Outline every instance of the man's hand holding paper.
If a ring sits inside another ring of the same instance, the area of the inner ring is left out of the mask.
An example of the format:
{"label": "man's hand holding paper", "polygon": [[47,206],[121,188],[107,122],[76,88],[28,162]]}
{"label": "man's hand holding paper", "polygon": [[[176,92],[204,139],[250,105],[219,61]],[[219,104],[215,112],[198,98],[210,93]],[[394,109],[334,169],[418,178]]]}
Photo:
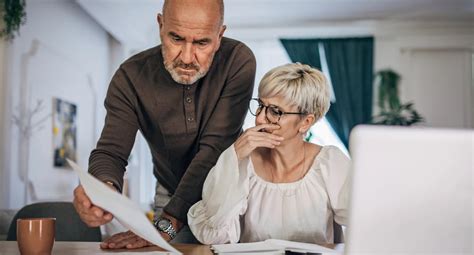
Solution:
{"label": "man's hand holding paper", "polygon": [[74,191],[74,199],[73,203],[75,208],[83,222],[84,222],[90,227],[97,227],[105,224],[110,222],[113,218],[112,214],[93,204],[90,199],[85,192],[83,187],[80,184]]}
{"label": "man's hand holding paper", "polygon": [[[135,243],[136,248],[153,244],[172,252],[180,253],[168,243],[151,223],[139,207],[129,199],[115,191],[111,190],[108,185],[98,180],[87,172],[82,170],[79,166],[68,159],[68,162],[76,172],[80,178],[81,186],[77,188],[75,192],[78,192],[78,197],[74,204],[82,206],[86,209],[84,214],[92,224],[98,224],[112,220],[112,214],[122,225],[130,230],[129,235],[124,235],[121,240],[113,239],[114,247],[107,246],[106,248],[118,248],[118,246],[129,248],[135,248],[135,247],[129,247],[128,237],[135,236],[139,242],[142,238],[144,243],[146,239],[146,245],[139,245]],[[92,205],[87,208],[88,203],[84,204],[84,200]],[[85,196],[81,196],[81,192],[85,193]],[[94,215],[95,212],[100,212]]]}

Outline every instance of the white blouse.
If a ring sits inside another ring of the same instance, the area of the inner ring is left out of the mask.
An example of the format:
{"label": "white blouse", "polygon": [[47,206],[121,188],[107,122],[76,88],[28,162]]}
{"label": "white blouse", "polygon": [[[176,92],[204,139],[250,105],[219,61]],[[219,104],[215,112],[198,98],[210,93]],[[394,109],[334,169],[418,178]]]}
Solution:
{"label": "white blouse", "polygon": [[203,244],[215,244],[262,241],[270,238],[319,244],[333,243],[333,220],[342,225],[346,225],[349,193],[349,179],[350,159],[335,146],[324,146],[316,157],[310,169],[302,179],[291,183],[272,183],[264,180],[256,174],[250,158],[243,159],[239,162],[233,145],[222,153],[216,164],[209,173],[203,187],[202,200],[193,205],[188,212],[188,224],[196,238]]}

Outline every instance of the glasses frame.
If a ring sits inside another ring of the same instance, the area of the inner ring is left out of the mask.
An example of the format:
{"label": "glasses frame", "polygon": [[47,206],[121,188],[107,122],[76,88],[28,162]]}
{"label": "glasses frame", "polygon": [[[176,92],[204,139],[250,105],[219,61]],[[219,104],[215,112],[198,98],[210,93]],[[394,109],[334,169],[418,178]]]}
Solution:
{"label": "glasses frame", "polygon": [[[266,105],[258,98],[252,98],[249,102],[255,101],[258,103],[258,107],[255,114],[252,112],[251,107],[251,103],[249,103],[249,111],[252,115],[256,117],[262,112],[263,108],[265,108],[265,117],[268,122],[272,124],[277,124],[280,120],[283,115],[305,115],[308,113],[302,112],[286,112],[281,110],[278,106],[274,105]],[[275,122],[270,121],[268,117],[268,109],[270,108],[276,108],[278,111],[278,120]]]}

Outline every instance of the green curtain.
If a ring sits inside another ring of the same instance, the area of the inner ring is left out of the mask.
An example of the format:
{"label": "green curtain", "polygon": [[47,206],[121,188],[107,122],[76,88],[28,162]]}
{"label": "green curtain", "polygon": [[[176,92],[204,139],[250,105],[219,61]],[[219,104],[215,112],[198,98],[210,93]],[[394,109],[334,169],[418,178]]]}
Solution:
{"label": "green curtain", "polygon": [[363,37],[361,38],[314,39],[282,39],[281,41],[288,53],[292,62],[301,62],[315,67],[321,69],[321,61],[318,48],[320,43],[324,48],[325,55],[336,100],[332,103],[329,111],[326,116],[327,119],[345,146],[348,147],[349,134],[351,130],[355,125],[369,123],[371,119],[372,112],[373,78],[373,37]]}
{"label": "green curtain", "polygon": [[292,62],[298,62],[309,65],[320,70],[321,70],[321,64],[319,51],[318,44],[321,41],[317,39],[280,39],[290,58]]}

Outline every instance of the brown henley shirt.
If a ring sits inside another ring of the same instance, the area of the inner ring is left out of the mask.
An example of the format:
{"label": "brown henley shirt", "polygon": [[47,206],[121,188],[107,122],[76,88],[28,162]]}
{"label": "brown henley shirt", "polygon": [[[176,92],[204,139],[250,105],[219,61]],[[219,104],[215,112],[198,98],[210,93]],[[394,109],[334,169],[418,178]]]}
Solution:
{"label": "brown henley shirt", "polygon": [[158,182],[173,194],[164,210],[186,224],[188,208],[201,199],[202,187],[209,170],[214,166],[220,154],[235,141],[240,134],[253,90],[256,66],[255,59],[250,49],[242,43],[228,38],[223,38],[207,75],[191,85],[176,84],[164,67],[160,45],[135,55],[123,63],[112,78],[104,103],[107,111],[104,127],[96,148],[91,153],[89,161],[89,172],[102,181],[111,181],[118,187],[122,188],[125,169],[138,129],[143,134],[150,148],[154,165],[154,174]]}

